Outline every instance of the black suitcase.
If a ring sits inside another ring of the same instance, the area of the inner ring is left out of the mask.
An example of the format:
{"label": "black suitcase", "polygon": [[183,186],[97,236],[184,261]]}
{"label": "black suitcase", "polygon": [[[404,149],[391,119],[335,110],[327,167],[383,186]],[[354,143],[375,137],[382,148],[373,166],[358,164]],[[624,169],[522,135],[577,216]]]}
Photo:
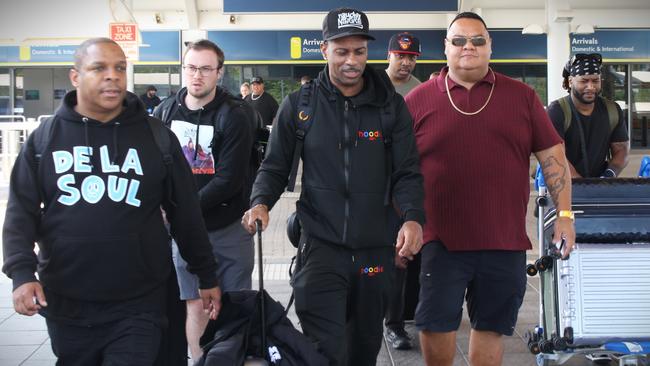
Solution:
{"label": "black suitcase", "polygon": [[328,366],[327,358],[317,352],[312,342],[295,328],[292,323],[286,316],[286,311],[283,305],[274,299],[264,290],[261,222],[257,222],[257,245],[259,291],[244,290],[224,293],[222,297],[222,308],[217,319],[209,322],[200,342],[204,352],[203,356],[196,362],[194,366],[220,366],[225,365],[266,366],[270,365],[279,366]]}

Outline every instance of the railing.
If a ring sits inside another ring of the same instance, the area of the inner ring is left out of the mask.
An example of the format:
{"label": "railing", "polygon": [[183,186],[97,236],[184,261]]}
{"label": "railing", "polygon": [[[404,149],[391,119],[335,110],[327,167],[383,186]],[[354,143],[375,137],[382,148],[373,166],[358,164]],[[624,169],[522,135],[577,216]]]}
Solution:
{"label": "railing", "polygon": [[31,132],[39,125],[42,120],[49,116],[39,116],[37,120],[33,119],[27,119],[23,116],[9,115],[0,115],[0,171],[1,169],[0,180],[3,183],[7,183],[9,179],[14,163],[22,146]]}

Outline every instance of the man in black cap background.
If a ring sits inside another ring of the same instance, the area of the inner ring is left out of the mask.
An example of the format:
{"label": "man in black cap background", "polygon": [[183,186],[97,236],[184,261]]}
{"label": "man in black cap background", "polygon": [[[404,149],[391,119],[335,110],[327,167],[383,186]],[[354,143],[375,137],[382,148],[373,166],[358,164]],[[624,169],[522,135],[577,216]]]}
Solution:
{"label": "man in black cap background", "polygon": [[151,115],[153,112],[156,106],[160,104],[161,102],[160,98],[156,95],[157,91],[156,87],[152,85],[149,85],[146,90],[147,91],[140,96],[140,100],[144,103],[147,113]]}
{"label": "man in black cap background", "polygon": [[278,109],[278,104],[272,95],[265,93],[264,86],[264,82],[262,77],[253,77],[250,82],[251,89],[252,89],[251,93],[244,98],[245,101],[249,102],[252,107],[260,114],[265,125],[271,125]]}
{"label": "man in black cap background", "polygon": [[[385,70],[395,88],[396,92],[403,96],[421,83],[412,73],[416,65],[417,59],[421,53],[420,40],[415,36],[407,32],[403,32],[391,36],[388,47],[388,68]],[[407,272],[405,266],[407,261],[396,263],[393,279],[393,290],[389,296],[386,308],[385,320],[386,330],[386,338],[391,347],[400,350],[407,350],[412,348],[411,340],[404,327]],[[419,274],[419,255],[409,266],[414,265],[418,268],[409,268],[409,273]],[[417,293],[411,293],[413,300],[417,304]],[[395,222],[395,231],[399,230],[399,222]]]}
{"label": "man in black cap background", "polygon": [[[253,233],[255,220],[261,220],[263,229],[269,224],[269,211],[284,191],[292,169],[294,152],[301,152],[303,167],[301,196],[297,203],[297,215],[303,228],[299,244],[298,267],[292,278],[297,312],[303,331],[330,361],[330,365],[374,366],[381,346],[385,303],[390,289],[390,278],[396,255],[411,259],[421,249],[424,212],[422,208],[423,190],[411,118],[402,97],[397,94],[386,74],[367,67],[369,31],[367,15],[357,10],[340,7],[329,12],[324,21],[321,51],[328,64],[315,79],[287,97],[281,105],[273,130],[267,155],[258,172],[251,197],[251,208],[242,219],[242,223]],[[400,218],[404,223],[397,237],[387,222],[394,205],[400,211]],[[309,93],[308,102],[302,103],[307,89]],[[311,125],[306,134],[302,124]]]}
{"label": "man in black cap background", "polygon": [[576,54],[568,61],[563,70],[563,87],[570,94],[552,102],[547,109],[548,114],[560,136],[564,139],[566,156],[570,164],[572,178],[603,177],[616,177],[627,165],[630,145],[624,116],[618,104],[599,96],[601,89],[601,76],[602,56],[598,54]]}
{"label": "man in black cap background", "polygon": [[421,47],[419,39],[412,34],[406,32],[393,35],[389,41],[388,52],[388,58],[389,64],[386,72],[396,90],[400,95],[405,96],[411,90],[422,83],[412,73],[416,65],[417,59],[421,53]]}

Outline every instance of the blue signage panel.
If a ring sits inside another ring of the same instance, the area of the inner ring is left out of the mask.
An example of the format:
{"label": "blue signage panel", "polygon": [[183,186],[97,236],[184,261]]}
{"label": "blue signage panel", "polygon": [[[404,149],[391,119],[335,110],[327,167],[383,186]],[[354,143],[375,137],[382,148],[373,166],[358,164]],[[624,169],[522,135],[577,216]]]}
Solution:
{"label": "blue signage panel", "polygon": [[19,62],[19,47],[17,46],[0,46],[0,62]]}
{"label": "blue signage panel", "polygon": [[650,29],[637,29],[633,30],[596,30],[594,34],[573,34],[570,36],[571,50],[571,54],[582,53],[600,53],[606,59],[623,59],[634,60],[643,59],[647,60],[650,59]]}
{"label": "blue signage panel", "polygon": [[[0,46],[0,62],[5,63],[22,63],[26,64],[33,63],[70,63],[74,62],[74,53],[79,45],[41,46],[17,46]],[[142,39],[142,45],[139,50],[140,54],[139,59],[144,62],[167,62],[180,63],[180,31],[141,31]]]}
{"label": "blue signage panel", "polygon": [[329,10],[344,6],[354,8],[366,12],[370,11],[381,12],[412,12],[416,11],[433,12],[458,12],[458,0],[413,0],[405,1],[383,0],[349,0],[344,2],[339,0],[303,0],[299,1],[291,0],[223,0],[224,13],[267,13],[279,12],[283,13],[300,12],[328,12]]}
{"label": "blue signage panel", "polygon": [[139,61],[162,62],[180,62],[180,50],[181,44],[179,31],[141,31],[142,40],[142,44],[139,48]]}
{"label": "blue signage panel", "polygon": [[[216,43],[225,51],[226,61],[323,61],[320,49],[322,38],[322,31],[210,31],[207,38]],[[493,40],[493,50],[492,59],[513,60],[546,59],[546,35],[523,35],[520,30],[498,30],[490,33]],[[444,47],[445,30],[412,30],[413,34],[420,38],[422,49],[420,60],[445,60]],[[395,30],[381,30],[370,32],[377,40],[369,42],[369,60],[385,60],[387,56],[387,48],[390,37],[399,31]]]}

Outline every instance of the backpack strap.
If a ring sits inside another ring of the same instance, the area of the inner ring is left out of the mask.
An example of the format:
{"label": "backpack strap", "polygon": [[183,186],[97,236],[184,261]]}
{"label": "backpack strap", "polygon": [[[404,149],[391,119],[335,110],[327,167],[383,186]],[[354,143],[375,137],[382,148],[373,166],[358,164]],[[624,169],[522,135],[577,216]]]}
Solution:
{"label": "backpack strap", "polygon": [[[176,101],[174,96],[170,96],[162,102],[163,103],[157,107],[161,109],[161,115],[160,119],[163,121],[164,125],[168,126],[171,121],[172,117],[178,109],[178,104]],[[165,105],[169,102],[169,106]]]}
{"label": "backpack strap", "polygon": [[176,204],[173,200],[172,191],[173,193],[173,186],[171,177],[172,175],[172,169],[173,159],[171,151],[171,142],[168,130],[158,119],[148,116],[147,117],[147,122],[153,136],[155,142],[161,153],[166,172],[165,179],[165,189],[166,199],[172,206],[176,206]]}
{"label": "backpack strap", "polygon": [[385,152],[385,170],[387,175],[385,192],[384,205],[387,206],[391,204],[392,178],[392,167],[393,163],[392,154],[392,128],[389,129],[388,126],[392,126],[394,123],[393,103],[389,103],[389,104],[380,108],[380,126]]}
{"label": "backpack strap", "polygon": [[558,100],[559,104],[562,110],[564,118],[564,125],[563,123],[565,133],[569,128],[571,124],[572,120],[573,113],[572,113],[569,101],[570,96],[568,95],[559,99]]}
{"label": "backpack strap", "polygon": [[34,175],[38,189],[41,203],[42,202],[41,213],[44,213],[46,209],[45,204],[45,194],[39,169],[43,154],[48,145],[51,138],[54,123],[56,122],[56,115],[43,119],[38,128],[33,131],[33,135],[32,142],[34,163],[33,167],[34,171]]}
{"label": "backpack strap", "polygon": [[302,153],[304,145],[304,140],[313,122],[318,90],[318,82],[313,80],[301,86],[298,99],[297,105],[293,107],[295,113],[294,118],[296,140],[289,179],[287,187],[287,191],[293,192],[295,188],[298,166]]}
{"label": "backpack strap", "polygon": [[601,97],[600,97],[606,107],[608,115],[610,131],[611,134],[619,123],[619,115],[615,102],[612,101],[608,99]]}

